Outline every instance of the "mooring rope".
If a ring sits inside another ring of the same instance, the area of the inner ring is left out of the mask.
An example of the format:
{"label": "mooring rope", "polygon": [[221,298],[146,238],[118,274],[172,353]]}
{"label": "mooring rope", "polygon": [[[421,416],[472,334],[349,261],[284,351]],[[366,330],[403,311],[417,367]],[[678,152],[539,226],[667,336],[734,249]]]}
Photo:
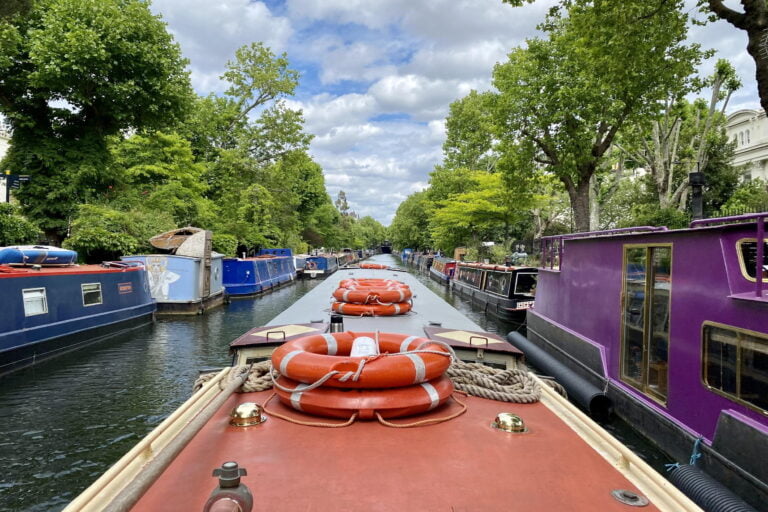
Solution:
{"label": "mooring rope", "polygon": [[[264,391],[272,388],[272,374],[277,374],[276,371],[269,372],[272,370],[271,360],[267,360],[253,364],[248,378],[244,383],[237,391],[241,393]],[[227,383],[230,382],[240,375],[247,366],[236,366],[231,368],[229,374],[219,385],[222,388],[226,387]],[[193,385],[193,393],[200,389],[210,380],[215,377],[217,372],[200,375]]]}
{"label": "mooring rope", "polygon": [[[478,363],[468,363],[461,361],[451,353],[434,350],[425,350],[418,348],[407,353],[438,353],[452,358],[452,363],[445,374],[453,381],[455,389],[473,396],[495,400],[516,403],[532,403],[540,400],[541,394],[540,383],[525,369],[497,369]],[[274,380],[280,375],[278,371],[273,369],[269,359],[253,365],[247,381],[236,391],[242,393],[264,391],[276,387],[290,393],[296,390],[281,386]],[[246,367],[238,366],[230,369],[228,376],[218,385],[223,388],[243,372]],[[195,392],[216,375],[216,373],[202,374],[193,385]],[[333,371],[301,391],[306,391],[319,387],[330,378],[341,372]],[[357,372],[346,372],[345,378],[355,381],[359,377],[366,360],[362,360]],[[562,386],[553,380],[545,379],[544,383],[551,386],[559,393],[564,394]],[[439,342],[430,341],[423,344],[432,343],[443,345]],[[379,357],[383,356],[398,355],[394,354],[380,354]],[[420,421],[412,426],[419,426]],[[429,420],[425,424],[433,423]]]}
{"label": "mooring rope", "polygon": [[541,392],[540,385],[527,370],[517,369],[497,369],[486,366],[480,363],[467,363],[456,359],[446,373],[452,380],[455,388],[474,396],[500,401],[519,403],[532,403],[540,400]]}

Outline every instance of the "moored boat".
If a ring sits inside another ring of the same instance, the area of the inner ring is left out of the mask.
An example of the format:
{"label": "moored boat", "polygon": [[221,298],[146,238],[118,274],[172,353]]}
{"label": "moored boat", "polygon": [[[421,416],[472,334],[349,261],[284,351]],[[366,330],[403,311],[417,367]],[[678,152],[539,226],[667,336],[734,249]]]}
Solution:
{"label": "moored boat", "polygon": [[457,262],[453,259],[439,256],[435,256],[429,270],[429,276],[437,281],[447,285],[449,284],[454,275]]}
{"label": "moored boat", "polygon": [[467,262],[458,262],[451,283],[452,289],[457,293],[468,298],[473,302],[483,307],[485,312],[505,321],[515,322],[519,323],[524,321],[526,311],[534,305],[537,279],[537,269],[533,267],[519,267]]}
{"label": "moored boat", "polygon": [[764,226],[768,213],[736,217],[694,221],[688,229],[672,230],[644,227],[542,238],[542,266],[539,271],[535,308],[527,312],[527,342],[543,352],[541,357],[562,363],[584,380],[606,391],[617,414],[679,461],[687,461],[691,452],[697,454],[696,466],[760,510],[768,503],[768,369],[768,255]]}
{"label": "moored boat", "polygon": [[[64,510],[299,510],[495,510],[511,508],[518,510],[626,511],[627,504],[647,503],[647,510],[691,511],[699,509],[638,458],[520,365],[520,353],[496,335],[487,333],[436,296],[411,275],[397,275],[420,297],[419,307],[404,317],[361,317],[327,320],[327,297],[338,283],[328,279],[264,326],[249,331],[231,344],[236,366],[215,374],[180,408]],[[450,392],[451,387],[467,389],[473,380],[463,382],[453,371],[481,372],[496,367],[490,375],[509,380],[496,397],[477,391],[468,397]],[[333,378],[354,388],[347,392],[319,383],[309,372],[321,371],[323,363],[339,370]],[[395,379],[381,368],[389,368],[410,385],[384,388],[353,387],[369,378]],[[377,355],[352,356],[355,346],[390,350]],[[268,359],[281,371],[273,392]],[[349,269],[351,278],[371,278],[370,270]],[[308,379],[315,384],[294,384],[284,379]],[[441,366],[451,360],[451,366],[440,376]],[[276,347],[281,347],[281,356],[270,357]],[[518,397],[508,396],[514,387]],[[337,414],[343,419],[327,419]]]}
{"label": "moored boat", "polygon": [[36,263],[34,268],[21,268],[0,265],[0,300],[3,310],[0,320],[0,374],[23,367],[152,321],[155,304],[150,296],[146,271],[142,265],[117,262],[109,262],[101,265],[42,266]]}
{"label": "moored boat", "polygon": [[335,255],[327,254],[319,254],[317,255],[308,256],[305,260],[305,265],[303,275],[312,278],[321,277],[325,277],[335,272],[339,267],[338,259]]}
{"label": "moored boat", "polygon": [[290,249],[262,249],[256,258],[223,258],[223,284],[227,296],[234,298],[253,296],[294,281],[296,277],[296,268],[294,264],[294,258]]}
{"label": "moored boat", "polygon": [[186,227],[153,237],[150,241],[155,247],[173,251],[173,253],[159,254],[122,256],[121,261],[142,263],[147,270],[152,298],[157,302],[157,314],[200,314],[209,309],[222,305],[225,297],[223,282],[223,255],[211,250],[211,232],[191,227]]}

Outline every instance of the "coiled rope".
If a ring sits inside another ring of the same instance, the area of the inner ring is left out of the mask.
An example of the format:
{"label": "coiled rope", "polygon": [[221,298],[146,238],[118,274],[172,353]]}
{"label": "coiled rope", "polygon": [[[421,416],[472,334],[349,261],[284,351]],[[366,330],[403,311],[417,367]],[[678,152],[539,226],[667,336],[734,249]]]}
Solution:
{"label": "coiled rope", "polygon": [[527,370],[517,369],[498,369],[489,367],[479,363],[467,363],[459,360],[455,360],[445,373],[452,379],[455,388],[474,396],[500,401],[516,403],[532,403],[540,400],[541,393],[540,385]]}
{"label": "coiled rope", "polygon": [[[278,372],[272,369],[271,360],[266,360],[252,365],[251,373],[243,384],[236,392],[243,393],[264,391],[272,388],[272,374],[278,375]],[[227,378],[222,380],[219,385],[222,389],[230,382],[240,375],[247,366],[236,366],[231,368]],[[215,377],[216,372],[199,375],[193,386],[193,394],[203,387],[205,383]]]}

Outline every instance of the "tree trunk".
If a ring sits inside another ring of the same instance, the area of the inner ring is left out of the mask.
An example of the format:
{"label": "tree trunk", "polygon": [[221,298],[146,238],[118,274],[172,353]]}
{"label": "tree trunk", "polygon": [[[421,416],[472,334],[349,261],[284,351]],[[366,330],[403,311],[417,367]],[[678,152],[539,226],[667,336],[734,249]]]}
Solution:
{"label": "tree trunk", "polygon": [[573,212],[574,224],[574,230],[577,232],[585,232],[590,230],[590,179],[585,180],[581,179],[574,187],[569,187],[568,191]]}
{"label": "tree trunk", "polygon": [[754,59],[756,67],[756,77],[760,102],[763,109],[768,115],[768,27],[761,30],[748,30],[749,40],[747,47],[747,51]]}

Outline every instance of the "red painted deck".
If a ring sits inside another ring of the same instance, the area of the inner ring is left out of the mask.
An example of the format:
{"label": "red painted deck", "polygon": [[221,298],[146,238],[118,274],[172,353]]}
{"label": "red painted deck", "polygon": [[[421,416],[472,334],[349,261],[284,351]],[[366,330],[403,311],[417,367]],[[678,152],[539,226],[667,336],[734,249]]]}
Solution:
{"label": "red painted deck", "polygon": [[[603,512],[632,510],[610,497],[612,489],[638,490],[541,403],[523,405],[498,402],[472,397],[460,397],[468,406],[468,413],[442,424],[408,429],[389,428],[376,422],[358,422],[346,428],[333,429],[299,426],[271,416],[263,425],[245,428],[228,426],[228,411],[245,400],[263,403],[272,392],[234,394],[132,509],[144,511],[175,510],[200,511],[218,480],[210,474],[225,461],[234,460],[249,472],[242,480],[254,494],[254,511],[393,511],[599,511]],[[499,412],[513,412],[524,418],[530,433],[515,435],[498,431],[489,426]],[[290,412],[273,399],[267,408],[310,421],[327,421]],[[440,417],[458,409],[453,403],[432,413]],[[420,416],[392,421],[405,423],[426,417]],[[658,510],[650,505],[644,511]]]}
{"label": "red painted deck", "polygon": [[108,267],[93,264],[95,265],[50,266],[44,266],[38,269],[34,269],[29,266],[24,267],[16,266],[0,265],[0,278],[21,277],[44,275],[64,275],[87,274],[92,274],[115,273],[133,271],[143,271],[144,267]]}

